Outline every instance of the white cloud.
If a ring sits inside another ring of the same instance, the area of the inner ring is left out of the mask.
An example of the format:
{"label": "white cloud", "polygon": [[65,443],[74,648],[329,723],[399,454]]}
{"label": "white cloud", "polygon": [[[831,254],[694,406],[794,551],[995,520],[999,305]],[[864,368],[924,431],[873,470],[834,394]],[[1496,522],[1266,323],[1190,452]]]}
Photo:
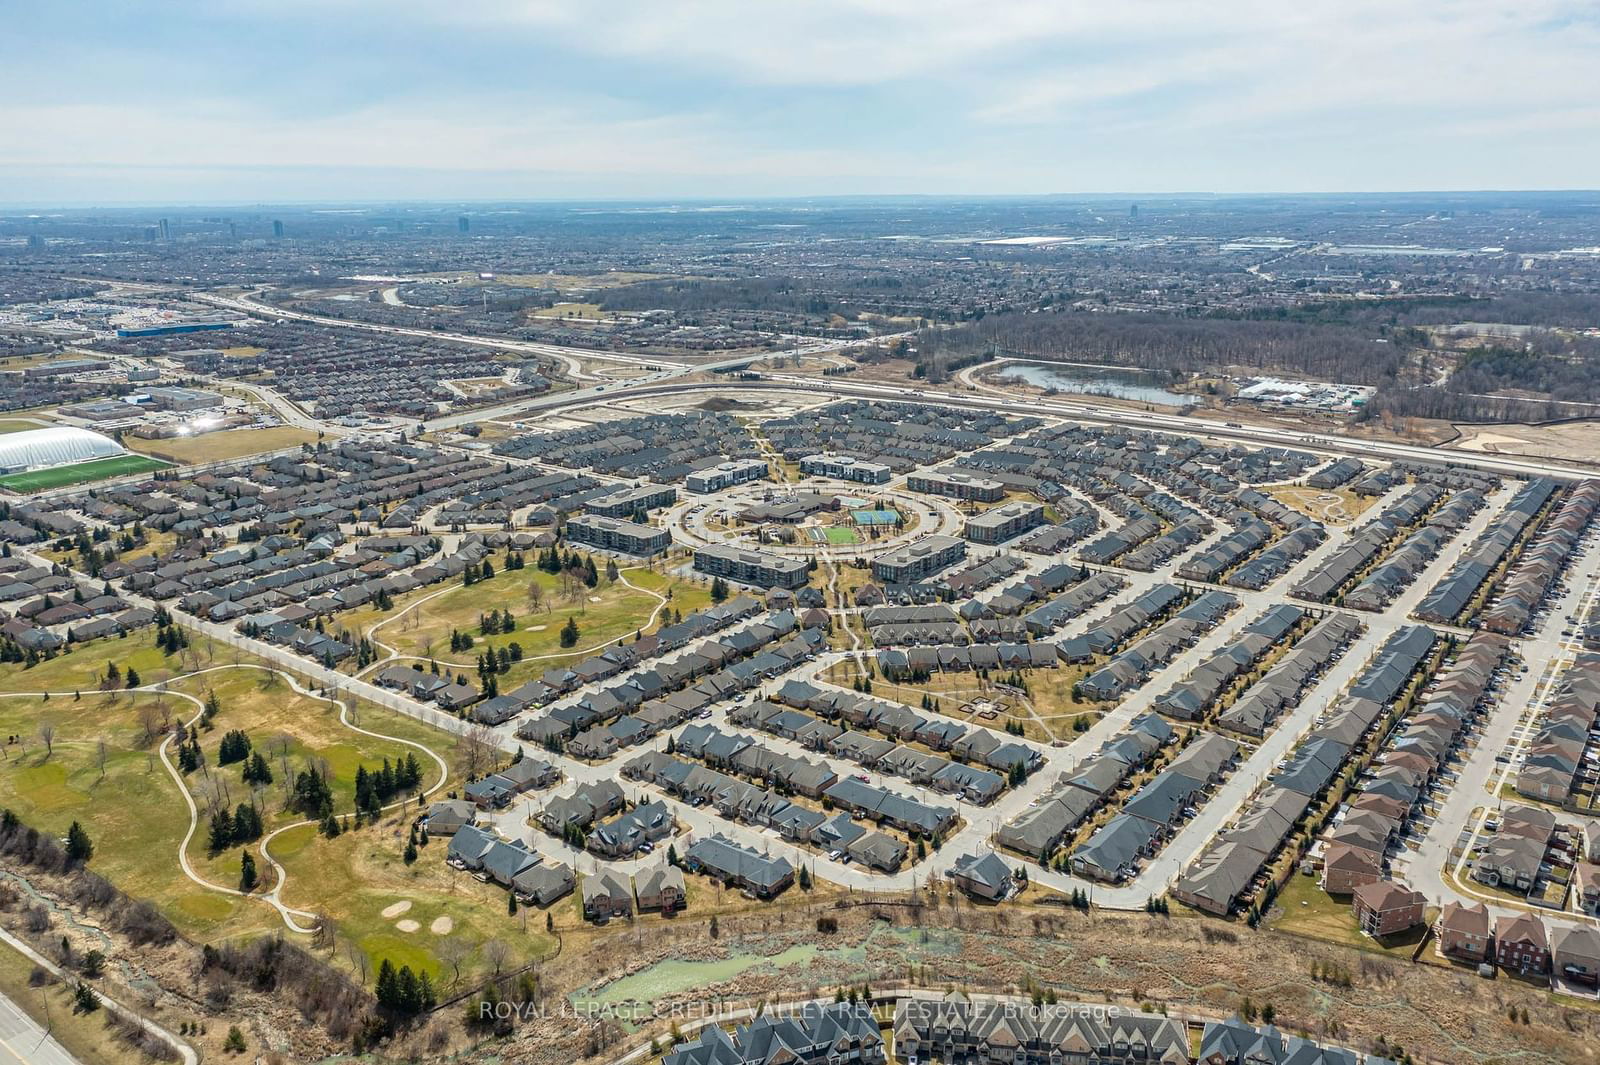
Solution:
{"label": "white cloud", "polygon": [[[159,25],[147,37],[27,35],[36,48],[0,74],[0,167],[32,173],[88,164],[168,168],[382,168],[451,174],[598,175],[646,193],[668,179],[707,177],[759,191],[1048,191],[1079,188],[1314,188],[1331,173],[1360,186],[1489,184],[1590,185],[1599,169],[1600,27],[1591,0],[1460,0],[1407,4],[1384,0],[1125,0],[1119,4],[1072,0],[804,0],[797,2],[615,0],[603,6],[574,0],[387,0],[215,0],[215,61],[225,66],[231,49],[257,48],[250,29],[307,35],[337,64],[340,49],[366,67],[394,69],[394,87],[374,86],[360,101],[308,91],[288,106],[271,83],[220,79],[205,92],[188,92],[177,74],[130,82],[128,70],[158,62]],[[101,82],[80,68],[63,91],[39,76],[54,59],[104,55],[129,59]],[[505,59],[519,49],[574,59],[592,84],[565,84],[574,75]],[[1552,174],[1543,147],[1558,136],[1571,145],[1563,171]],[[1397,161],[1392,147],[1410,142],[1436,153],[1433,159]],[[426,63],[426,89],[409,74]],[[1425,164],[1439,175],[1433,182],[1415,176]]]}

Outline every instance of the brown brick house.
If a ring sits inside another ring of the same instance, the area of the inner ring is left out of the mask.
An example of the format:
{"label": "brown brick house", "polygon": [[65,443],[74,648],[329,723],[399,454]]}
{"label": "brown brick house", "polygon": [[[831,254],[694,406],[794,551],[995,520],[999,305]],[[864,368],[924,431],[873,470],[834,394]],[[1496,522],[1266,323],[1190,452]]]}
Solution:
{"label": "brown brick house", "polygon": [[1352,901],[1353,912],[1363,933],[1375,937],[1390,936],[1423,924],[1426,901],[1423,894],[1387,880],[1381,880],[1373,883],[1361,885],[1354,890]]}

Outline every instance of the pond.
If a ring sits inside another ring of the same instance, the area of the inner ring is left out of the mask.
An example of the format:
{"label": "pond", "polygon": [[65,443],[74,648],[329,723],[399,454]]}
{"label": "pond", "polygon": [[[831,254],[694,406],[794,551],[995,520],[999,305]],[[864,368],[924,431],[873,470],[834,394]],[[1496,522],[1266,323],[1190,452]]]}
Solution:
{"label": "pond", "polygon": [[1167,375],[1145,370],[1066,363],[1009,362],[998,371],[1000,381],[1019,380],[1035,387],[1076,394],[1108,397],[1147,403],[1175,406],[1189,406],[1198,402],[1197,397],[1176,393],[1165,387],[1169,382]]}
{"label": "pond", "polygon": [[569,1004],[583,1014],[604,1010],[624,1020],[648,1015],[650,1004],[700,988],[730,981],[757,967],[780,970],[826,962],[836,965],[861,966],[860,977],[865,978],[869,945],[882,938],[911,958],[959,955],[960,936],[943,931],[875,924],[859,943],[832,946],[804,942],[767,956],[735,947],[726,958],[703,960],[665,959],[641,970],[597,987],[592,985],[569,995]]}
{"label": "pond", "polygon": [[698,961],[669,959],[607,984],[597,992],[586,989],[571,996],[572,1005],[581,1009],[595,1006],[612,1007],[635,1003],[648,1004],[704,986],[726,982],[757,966],[769,966],[779,969],[811,962],[819,949],[813,944],[800,944],[768,957],[739,952],[722,959]]}

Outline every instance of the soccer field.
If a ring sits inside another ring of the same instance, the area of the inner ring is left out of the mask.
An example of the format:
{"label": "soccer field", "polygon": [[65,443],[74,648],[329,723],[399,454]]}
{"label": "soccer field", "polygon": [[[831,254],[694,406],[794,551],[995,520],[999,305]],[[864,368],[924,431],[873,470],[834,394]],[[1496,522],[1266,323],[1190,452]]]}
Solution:
{"label": "soccer field", "polygon": [[127,454],[47,469],[36,470],[0,476],[0,488],[24,494],[170,467],[170,463],[141,455]]}
{"label": "soccer field", "polygon": [[848,527],[842,526],[835,526],[825,529],[827,542],[834,545],[846,545],[860,543],[860,538],[856,531]]}

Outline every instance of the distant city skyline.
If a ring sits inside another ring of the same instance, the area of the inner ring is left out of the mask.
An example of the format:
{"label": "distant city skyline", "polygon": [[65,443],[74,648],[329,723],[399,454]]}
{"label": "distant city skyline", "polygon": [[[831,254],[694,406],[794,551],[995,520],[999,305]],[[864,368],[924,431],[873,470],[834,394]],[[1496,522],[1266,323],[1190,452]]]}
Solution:
{"label": "distant city skyline", "polygon": [[448,5],[348,0],[236,0],[135,9],[67,0],[10,9],[4,23],[17,44],[0,71],[0,204],[33,205],[451,200],[746,198],[905,194],[976,195],[1377,192],[1594,188],[1600,175],[1600,12],[1580,0],[1482,0],[1395,6],[1374,0],[1119,4],[826,0],[800,5],[748,5],[716,0],[681,6],[618,0],[601,16],[571,0],[470,0]]}

